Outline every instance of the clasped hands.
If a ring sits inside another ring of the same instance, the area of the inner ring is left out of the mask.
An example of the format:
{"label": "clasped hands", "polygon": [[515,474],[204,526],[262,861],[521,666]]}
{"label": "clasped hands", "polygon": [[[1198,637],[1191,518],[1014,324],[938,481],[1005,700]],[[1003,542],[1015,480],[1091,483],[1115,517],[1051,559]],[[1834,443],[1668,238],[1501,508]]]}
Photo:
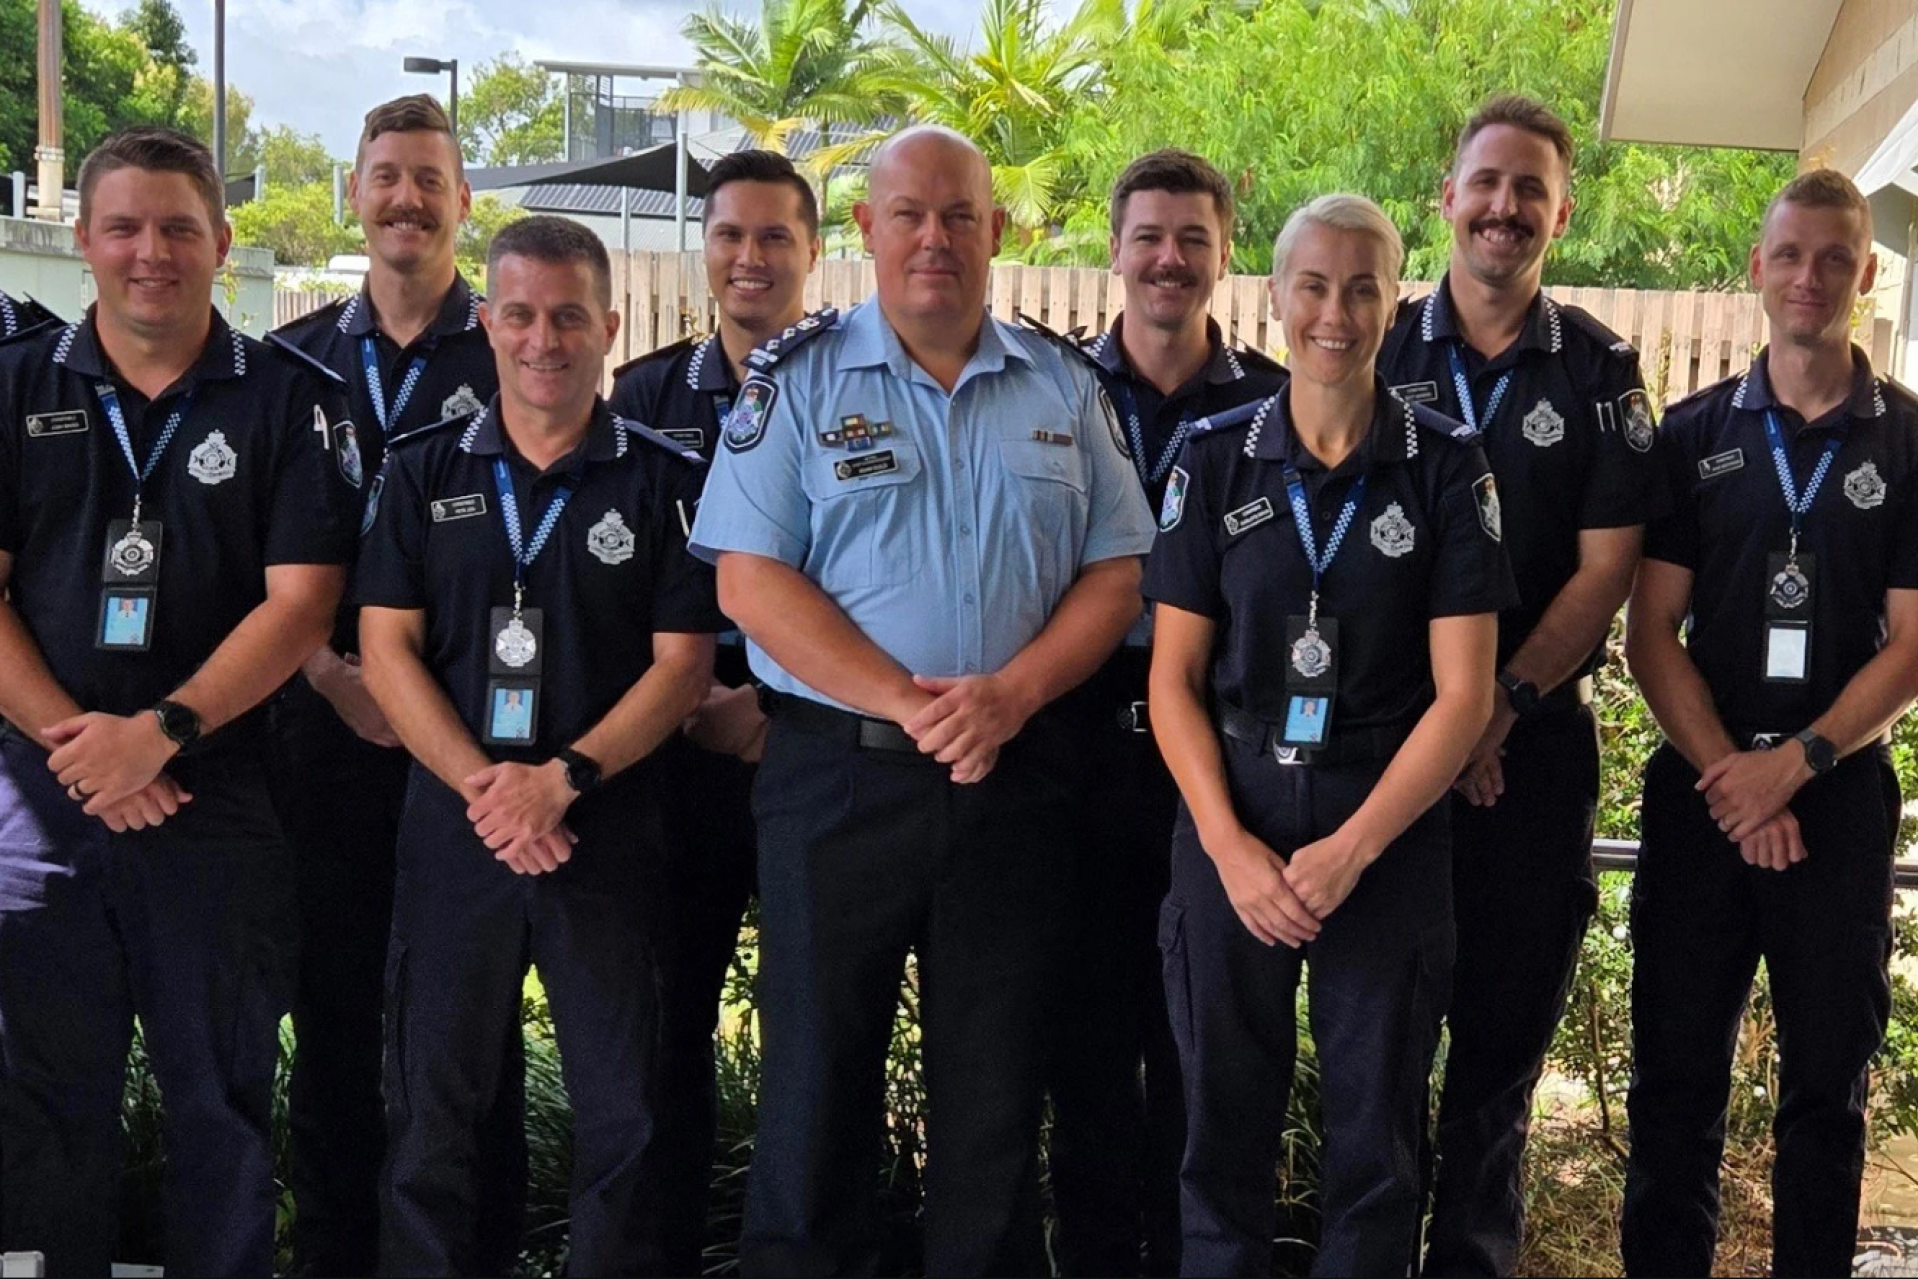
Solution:
{"label": "clasped hands", "polygon": [[1039,706],[1010,680],[999,674],[953,677],[913,676],[915,687],[932,698],[899,724],[917,744],[920,752],[951,766],[951,781],[968,785],[983,780],[996,764],[1000,748],[1022,729]]}

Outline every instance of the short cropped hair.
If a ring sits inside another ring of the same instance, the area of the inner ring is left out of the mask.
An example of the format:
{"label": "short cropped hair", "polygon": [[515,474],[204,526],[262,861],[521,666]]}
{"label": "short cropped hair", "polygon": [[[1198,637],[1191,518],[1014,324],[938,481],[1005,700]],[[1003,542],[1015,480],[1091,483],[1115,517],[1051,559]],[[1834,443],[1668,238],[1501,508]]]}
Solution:
{"label": "short cropped hair", "polygon": [[1115,237],[1121,233],[1126,207],[1131,195],[1143,191],[1160,191],[1176,194],[1199,193],[1211,196],[1226,238],[1231,239],[1235,221],[1235,208],[1231,184],[1215,166],[1196,154],[1181,149],[1167,148],[1137,158],[1120,174],[1110,197],[1109,213],[1111,232]]}
{"label": "short cropped hair", "polygon": [[556,215],[534,215],[510,222],[496,233],[490,244],[487,257],[488,279],[492,278],[502,260],[509,256],[519,256],[550,265],[588,264],[594,278],[597,299],[603,309],[611,310],[612,302],[610,259],[604,244],[596,234],[577,222]]}
{"label": "short cropped hair", "polygon": [[1276,239],[1273,256],[1273,277],[1281,281],[1285,278],[1291,253],[1304,229],[1311,225],[1361,233],[1374,240],[1384,251],[1385,278],[1381,280],[1382,293],[1389,300],[1395,300],[1405,255],[1401,234],[1387,214],[1372,200],[1356,194],[1336,193],[1318,197],[1292,213]]}
{"label": "short cropped hair", "polygon": [[1867,240],[1871,235],[1873,220],[1869,202],[1850,178],[1833,169],[1821,168],[1807,171],[1796,176],[1769,202],[1761,223],[1761,233],[1768,227],[1774,212],[1780,205],[1791,204],[1799,207],[1849,210],[1858,213]]}
{"label": "short cropped hair", "polygon": [[702,227],[710,218],[715,196],[722,187],[737,182],[755,182],[790,186],[798,195],[802,220],[811,236],[819,235],[820,213],[816,196],[810,184],[797,170],[788,157],[768,150],[745,149],[727,154],[708,168],[708,182],[702,215]]}
{"label": "short cropped hair", "polygon": [[200,141],[176,130],[155,126],[136,126],[112,133],[87,155],[78,174],[79,220],[83,226],[88,224],[93,194],[100,180],[110,173],[129,167],[151,172],[184,174],[191,180],[207,209],[211,225],[217,230],[224,222],[224,186],[210,149]]}
{"label": "short cropped hair", "polygon": [[1485,100],[1467,121],[1458,135],[1452,167],[1455,177],[1464,152],[1472,141],[1486,129],[1500,125],[1514,127],[1544,138],[1551,142],[1558,155],[1568,182],[1574,165],[1575,145],[1572,133],[1562,118],[1536,100],[1518,94],[1507,94]]}
{"label": "short cropped hair", "polygon": [[361,134],[356,148],[355,169],[363,165],[366,146],[385,133],[430,132],[444,135],[452,144],[456,177],[464,173],[459,144],[451,120],[444,108],[429,94],[419,93],[400,97],[381,104],[366,113]]}

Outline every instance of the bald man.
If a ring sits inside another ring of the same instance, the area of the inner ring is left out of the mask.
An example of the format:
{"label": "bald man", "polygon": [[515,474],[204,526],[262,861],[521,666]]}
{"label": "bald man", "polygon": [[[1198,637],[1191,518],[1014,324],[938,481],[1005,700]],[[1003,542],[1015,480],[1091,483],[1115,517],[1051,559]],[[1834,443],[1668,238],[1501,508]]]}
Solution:
{"label": "bald man", "polygon": [[760,839],[762,1086],[741,1253],[745,1274],[871,1273],[878,1262],[876,1215],[887,1050],[906,956],[916,955],[929,1111],[924,1260],[927,1274],[1032,1273],[1044,1266],[1032,1200],[1040,1106],[1039,1047],[1044,980],[1069,903],[1063,824],[1073,757],[1047,707],[1113,652],[1140,609],[1140,564],[1155,526],[1121,445],[1115,417],[1083,360],[985,314],[988,268],[1004,228],[984,156],[961,135],[922,126],[882,145],[855,215],[876,268],[877,297],[841,315],[820,315],[755,355],[693,527],[693,552],[717,562],[722,606],[743,630],[773,718],[754,799]]}

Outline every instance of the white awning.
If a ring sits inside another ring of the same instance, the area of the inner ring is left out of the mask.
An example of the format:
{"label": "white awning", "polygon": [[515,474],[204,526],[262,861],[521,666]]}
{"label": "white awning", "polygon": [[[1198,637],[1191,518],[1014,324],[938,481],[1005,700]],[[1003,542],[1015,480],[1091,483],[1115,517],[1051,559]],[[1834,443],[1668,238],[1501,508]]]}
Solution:
{"label": "white awning", "polygon": [[1804,96],[1832,30],[1843,0],[1619,0],[1600,119],[1602,140],[1798,151],[1804,144]]}
{"label": "white awning", "polygon": [[1911,227],[1918,218],[1918,105],[1914,105],[1891,131],[1875,153],[1860,169],[1854,180],[1872,204],[1875,239],[1901,255],[1909,254],[1911,247]]}

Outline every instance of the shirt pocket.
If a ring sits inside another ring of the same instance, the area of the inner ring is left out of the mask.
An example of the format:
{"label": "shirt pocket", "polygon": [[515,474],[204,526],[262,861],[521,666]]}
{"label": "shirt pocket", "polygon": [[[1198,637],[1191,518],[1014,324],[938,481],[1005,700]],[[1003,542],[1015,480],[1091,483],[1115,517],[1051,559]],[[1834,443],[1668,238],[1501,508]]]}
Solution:
{"label": "shirt pocket", "polygon": [[934,510],[917,483],[923,466],[916,447],[896,439],[884,447],[867,450],[836,450],[809,458],[802,471],[802,481],[813,508],[813,545],[804,570],[827,592],[904,583],[920,571]]}
{"label": "shirt pocket", "polygon": [[1007,549],[1013,557],[1027,556],[1027,567],[1044,589],[1064,589],[1077,575],[1079,553],[1089,521],[1089,480],[1086,459],[1076,447],[1022,439],[1004,439],[997,445],[1005,477],[1006,506],[1028,532]]}

